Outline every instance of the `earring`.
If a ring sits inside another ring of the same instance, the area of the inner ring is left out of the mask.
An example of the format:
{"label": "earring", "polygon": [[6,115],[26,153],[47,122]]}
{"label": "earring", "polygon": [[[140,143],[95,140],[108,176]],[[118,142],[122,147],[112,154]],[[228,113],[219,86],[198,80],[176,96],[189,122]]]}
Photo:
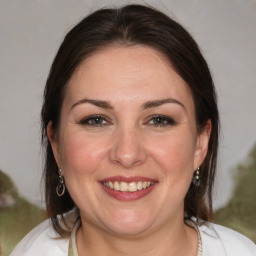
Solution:
{"label": "earring", "polygon": [[56,192],[59,197],[63,196],[63,195],[65,192],[66,186],[65,188],[64,178],[61,174],[61,172],[63,171],[59,170],[59,182],[56,188]]}
{"label": "earring", "polygon": [[192,178],[192,183],[197,187],[201,186],[200,185],[200,175],[199,177],[200,173],[200,167],[198,167],[198,168],[194,173],[193,180]]}

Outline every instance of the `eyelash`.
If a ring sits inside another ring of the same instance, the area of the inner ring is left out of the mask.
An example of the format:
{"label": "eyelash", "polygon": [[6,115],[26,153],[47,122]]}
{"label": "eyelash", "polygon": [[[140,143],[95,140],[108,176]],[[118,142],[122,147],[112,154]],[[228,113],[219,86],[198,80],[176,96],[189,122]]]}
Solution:
{"label": "eyelash", "polygon": [[[93,126],[97,126],[97,127],[109,125],[110,123],[104,116],[98,115],[95,115],[87,117],[86,118],[81,120],[79,123],[79,124],[84,125]],[[105,124],[101,123],[105,121],[106,122]],[[96,124],[95,122],[96,120]]]}
{"label": "eyelash", "polygon": [[[101,115],[95,115],[84,118],[79,123],[79,124],[84,125],[98,127],[104,126],[111,125],[111,123],[108,119]],[[149,121],[146,122],[146,124],[148,124],[151,126],[159,127],[170,126],[175,125],[176,123],[172,118],[164,115],[155,115],[150,117]],[[150,122],[153,121],[153,122],[151,125]],[[105,122],[107,123],[102,123]]]}
{"label": "eyelash", "polygon": [[[150,125],[158,127],[163,126],[161,127],[175,125],[176,123],[172,118],[164,115],[153,115],[155,116],[151,116],[150,120],[147,122],[150,123],[152,121],[154,121],[154,123]],[[157,124],[156,122],[157,120]]]}

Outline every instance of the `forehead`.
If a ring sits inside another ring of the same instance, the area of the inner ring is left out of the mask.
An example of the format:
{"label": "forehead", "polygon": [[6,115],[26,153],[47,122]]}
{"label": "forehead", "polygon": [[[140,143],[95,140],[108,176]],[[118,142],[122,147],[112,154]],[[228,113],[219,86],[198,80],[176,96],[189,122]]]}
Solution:
{"label": "forehead", "polygon": [[118,96],[119,101],[124,102],[128,99],[148,100],[166,97],[174,97],[188,104],[193,104],[192,97],[189,86],[185,82],[177,73],[164,55],[151,47],[138,45],[136,46],[114,46],[103,48],[84,60],[76,70],[68,83],[67,96],[71,101],[78,100],[83,97],[91,97],[104,100],[114,100],[113,96]]}

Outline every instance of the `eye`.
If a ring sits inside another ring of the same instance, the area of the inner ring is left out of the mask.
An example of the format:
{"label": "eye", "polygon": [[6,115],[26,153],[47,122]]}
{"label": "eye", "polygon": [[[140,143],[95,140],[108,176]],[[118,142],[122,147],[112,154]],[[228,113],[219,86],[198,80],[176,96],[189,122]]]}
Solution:
{"label": "eye", "polygon": [[175,125],[176,123],[172,118],[164,115],[158,115],[151,117],[151,118],[148,123],[148,124],[156,126],[166,126]]}
{"label": "eye", "polygon": [[104,116],[98,115],[92,115],[94,116],[90,116],[83,119],[79,122],[81,125],[96,126],[104,126],[109,124],[110,123]]}

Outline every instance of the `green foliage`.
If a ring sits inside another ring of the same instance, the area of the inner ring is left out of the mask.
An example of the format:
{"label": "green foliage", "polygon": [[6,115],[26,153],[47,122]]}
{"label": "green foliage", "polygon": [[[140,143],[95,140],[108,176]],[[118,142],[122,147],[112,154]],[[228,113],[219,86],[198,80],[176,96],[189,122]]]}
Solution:
{"label": "green foliage", "polygon": [[9,177],[0,170],[0,194],[6,194],[11,195],[15,202],[14,206],[4,207],[0,208],[0,249],[2,249],[2,255],[0,250],[0,255],[5,256],[9,255],[14,248],[21,239],[33,228],[45,219],[46,219],[46,214],[43,210],[38,207],[31,204],[23,198],[19,197],[16,189],[13,183]]}
{"label": "green foliage", "polygon": [[247,160],[242,164],[239,165],[235,170],[236,174],[235,179],[236,183],[232,197],[225,208],[220,209],[216,212],[215,217],[215,222],[222,225],[229,227],[243,234],[251,239],[256,243],[256,199],[255,201],[256,195],[256,144],[254,148],[250,153]]}
{"label": "green foliage", "polygon": [[0,170],[0,193],[17,193],[17,190],[12,181],[5,173]]}

